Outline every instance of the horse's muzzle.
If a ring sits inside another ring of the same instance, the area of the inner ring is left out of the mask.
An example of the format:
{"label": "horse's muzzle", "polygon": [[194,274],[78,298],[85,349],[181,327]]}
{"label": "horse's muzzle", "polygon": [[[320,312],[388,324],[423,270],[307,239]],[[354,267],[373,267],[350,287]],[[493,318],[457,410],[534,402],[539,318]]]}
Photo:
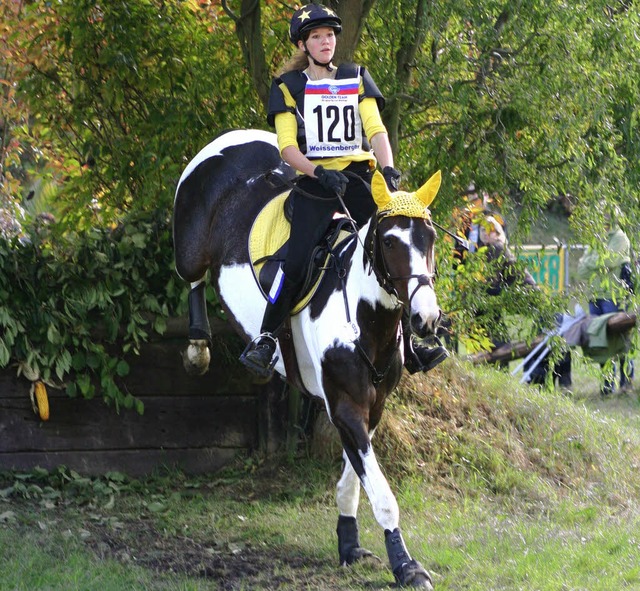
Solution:
{"label": "horse's muzzle", "polygon": [[427,314],[421,313],[413,313],[410,315],[412,332],[421,339],[435,334],[442,318],[442,311],[438,308],[432,313]]}

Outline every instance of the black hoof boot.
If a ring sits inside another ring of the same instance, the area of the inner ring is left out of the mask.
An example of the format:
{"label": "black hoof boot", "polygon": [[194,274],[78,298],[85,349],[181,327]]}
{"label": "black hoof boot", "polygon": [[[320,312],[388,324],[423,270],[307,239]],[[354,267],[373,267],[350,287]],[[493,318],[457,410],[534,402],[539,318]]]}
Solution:
{"label": "black hoof boot", "polygon": [[372,558],[380,562],[380,558],[376,556],[370,551],[365,549],[360,546],[357,522],[355,517],[345,516],[340,515],[338,520],[337,531],[340,566],[348,566],[364,558]]}
{"label": "black hoof boot", "polygon": [[433,591],[432,581],[428,572],[421,566],[419,562],[411,558],[407,550],[398,527],[392,531],[385,530],[385,543],[391,567],[397,586],[418,588]]}
{"label": "black hoof boot", "polygon": [[206,297],[205,290],[207,285],[203,282],[191,289],[188,295],[189,321],[189,331],[188,336],[190,340],[205,340],[210,343],[211,341],[211,330],[207,314]]}
{"label": "black hoof boot", "polygon": [[244,366],[257,377],[267,382],[273,375],[273,369],[278,359],[275,355],[276,345],[276,340],[271,334],[263,333],[247,345],[239,359]]}

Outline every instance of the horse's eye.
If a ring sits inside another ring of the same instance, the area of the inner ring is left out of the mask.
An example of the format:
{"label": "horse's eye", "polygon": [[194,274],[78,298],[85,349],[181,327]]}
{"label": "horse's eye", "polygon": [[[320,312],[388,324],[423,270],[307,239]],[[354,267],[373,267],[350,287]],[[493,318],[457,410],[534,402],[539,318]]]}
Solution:
{"label": "horse's eye", "polygon": [[393,242],[392,238],[388,237],[387,237],[383,239],[383,245],[387,248],[391,248],[393,244]]}

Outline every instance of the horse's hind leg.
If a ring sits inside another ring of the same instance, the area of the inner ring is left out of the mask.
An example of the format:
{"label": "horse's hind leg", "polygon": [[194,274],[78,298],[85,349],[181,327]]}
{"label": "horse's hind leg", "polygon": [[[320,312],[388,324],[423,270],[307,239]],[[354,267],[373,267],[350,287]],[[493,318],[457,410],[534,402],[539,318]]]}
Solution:
{"label": "horse's hind leg", "polygon": [[358,508],[360,491],[360,482],[346,454],[344,454],[344,467],[342,475],[337,485],[337,492],[336,496],[339,513],[337,529],[340,565],[343,566],[352,564],[364,557],[373,556],[372,552],[365,549],[360,546],[357,521],[356,517]]}
{"label": "horse's hind leg", "polygon": [[190,340],[202,340],[211,341],[211,329],[208,319],[206,303],[206,284],[204,279],[191,284],[191,289],[188,297],[189,317],[189,331],[188,335]]}
{"label": "horse's hind leg", "polygon": [[208,346],[211,340],[211,331],[207,315],[206,298],[206,284],[204,278],[191,284],[191,289],[188,296],[189,318],[189,345],[183,356],[183,364],[188,374],[193,375],[203,375],[208,369],[210,361],[210,352]]}

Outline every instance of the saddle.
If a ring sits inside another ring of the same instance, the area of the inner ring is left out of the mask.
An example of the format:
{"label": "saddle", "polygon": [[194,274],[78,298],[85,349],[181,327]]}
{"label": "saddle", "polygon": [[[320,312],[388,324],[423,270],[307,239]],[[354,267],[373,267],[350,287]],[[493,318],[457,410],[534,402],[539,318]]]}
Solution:
{"label": "saddle", "polygon": [[[248,243],[249,255],[254,276],[264,298],[267,299],[277,274],[286,257],[290,232],[291,207],[288,198],[290,191],[285,191],[269,201],[256,218],[250,231]],[[296,315],[306,307],[317,290],[326,271],[330,266],[331,252],[344,241],[355,235],[355,231],[351,222],[348,218],[341,217],[333,220],[325,237],[315,249],[307,271],[306,279],[290,315]]]}

